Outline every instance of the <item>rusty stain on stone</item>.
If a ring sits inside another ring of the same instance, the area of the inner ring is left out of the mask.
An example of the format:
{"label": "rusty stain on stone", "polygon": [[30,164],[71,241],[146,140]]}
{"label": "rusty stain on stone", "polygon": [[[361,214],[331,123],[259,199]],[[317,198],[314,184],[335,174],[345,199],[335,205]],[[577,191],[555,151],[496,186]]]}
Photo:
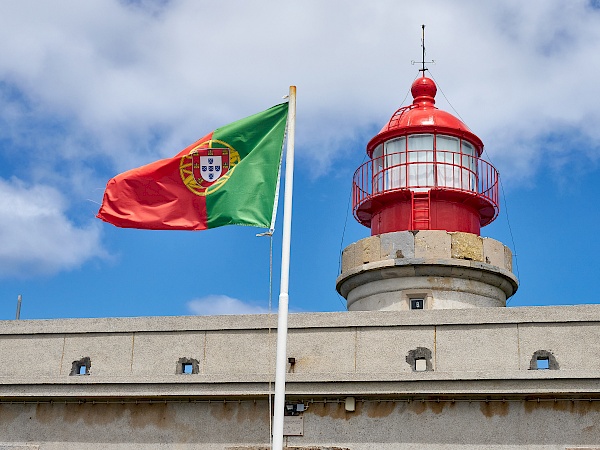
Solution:
{"label": "rusty stain on stone", "polygon": [[106,425],[121,419],[124,414],[125,410],[122,405],[118,405],[112,404],[108,405],[84,404],[71,405],[67,406],[63,405],[50,405],[56,415],[61,414],[63,422],[74,423],[81,421],[87,425]]}
{"label": "rusty stain on stone", "polygon": [[580,415],[585,415],[592,412],[600,412],[600,402],[596,401],[582,400],[558,400],[554,401],[544,400],[537,401],[533,400],[524,402],[524,408],[527,413],[532,413],[538,410],[550,410],[570,413]]}
{"label": "rusty stain on stone", "polygon": [[236,418],[238,423],[241,423],[245,421],[249,421],[253,422],[257,421],[261,421],[268,424],[269,418],[268,410],[261,406],[256,403],[247,403],[238,403],[237,412],[237,416]]}
{"label": "rusty stain on stone", "polygon": [[[333,419],[343,419],[348,420],[356,413],[352,413],[345,411],[344,404],[340,403],[316,403],[311,405],[307,411],[314,414],[318,415],[320,417],[325,417],[327,416]],[[358,402],[357,404],[357,411],[358,409]]]}
{"label": "rusty stain on stone", "polygon": [[214,403],[209,405],[210,407],[210,411],[212,416],[219,420],[232,420],[233,416],[234,416],[237,405],[234,406],[230,404],[225,402],[221,403]]}
{"label": "rusty stain on stone", "polygon": [[482,413],[485,417],[490,418],[496,416],[504,417],[508,415],[509,411],[509,402],[499,402],[495,401],[493,402],[480,402],[480,408]]}
{"label": "rusty stain on stone", "polygon": [[405,409],[415,414],[420,415],[429,410],[436,415],[443,413],[445,408],[454,408],[456,405],[456,403],[445,400],[441,401],[429,401],[425,402],[418,400],[407,403]]}
{"label": "rusty stain on stone", "polygon": [[427,406],[425,402],[418,401],[414,401],[410,403],[410,410],[414,413],[418,415],[419,415],[423,413],[427,410]]}
{"label": "rusty stain on stone", "polygon": [[57,422],[70,423],[81,422],[86,425],[106,425],[120,420],[128,413],[129,423],[132,428],[144,428],[150,426],[154,426],[158,428],[170,428],[174,421],[175,412],[170,405],[161,403],[149,404],[124,404],[126,405],[93,403],[88,403],[64,405],[54,404],[37,404],[35,410],[35,418],[39,423],[50,424]]}
{"label": "rusty stain on stone", "polygon": [[3,422],[10,423],[16,420],[20,413],[17,408],[17,407],[22,405],[9,405],[11,406],[0,404],[0,416]]}
{"label": "rusty stain on stone", "polygon": [[371,418],[380,418],[389,416],[394,411],[396,407],[396,403],[392,401],[383,401],[379,402],[375,401],[367,404],[367,416]]}
{"label": "rusty stain on stone", "polygon": [[168,404],[154,403],[156,404],[140,405],[127,405],[130,413],[130,423],[133,428],[144,428],[152,425],[161,428],[168,428],[174,420],[175,413],[172,407]]}
{"label": "rusty stain on stone", "polygon": [[446,405],[448,404],[453,407],[456,404],[445,401],[439,401],[437,402],[430,402],[427,404],[430,409],[433,413],[437,415],[442,413]]}

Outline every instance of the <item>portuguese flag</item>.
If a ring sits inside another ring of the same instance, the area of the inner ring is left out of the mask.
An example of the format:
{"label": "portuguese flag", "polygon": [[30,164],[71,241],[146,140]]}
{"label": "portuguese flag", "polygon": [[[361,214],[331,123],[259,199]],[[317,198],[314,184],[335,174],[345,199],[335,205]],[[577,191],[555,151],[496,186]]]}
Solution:
{"label": "portuguese flag", "polygon": [[200,139],[171,158],[160,160],[118,175],[108,182],[101,207],[97,217],[118,227],[163,230],[202,230],[227,225],[245,225],[269,228],[271,225],[289,104],[285,103],[217,129]]}

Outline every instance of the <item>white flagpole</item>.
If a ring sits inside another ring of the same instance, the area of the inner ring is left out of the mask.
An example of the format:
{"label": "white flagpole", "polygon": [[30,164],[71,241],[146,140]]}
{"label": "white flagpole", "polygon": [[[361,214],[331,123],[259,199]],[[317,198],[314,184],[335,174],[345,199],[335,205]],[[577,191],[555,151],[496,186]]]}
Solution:
{"label": "white flagpole", "polygon": [[290,86],[289,97],[288,130],[285,181],[282,245],[281,279],[278,312],[275,387],[273,426],[273,450],[281,450],[283,446],[283,428],[285,401],[285,381],[287,362],[286,353],[288,322],[288,305],[289,297],[288,293],[291,238],[291,224],[294,156],[295,123],[296,117],[296,86]]}

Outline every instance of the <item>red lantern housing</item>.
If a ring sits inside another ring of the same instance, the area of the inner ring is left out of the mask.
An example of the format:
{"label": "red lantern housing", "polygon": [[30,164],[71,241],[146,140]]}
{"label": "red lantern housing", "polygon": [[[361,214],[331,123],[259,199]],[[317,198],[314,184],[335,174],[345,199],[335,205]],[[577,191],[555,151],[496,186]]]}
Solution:
{"label": "red lantern housing", "polygon": [[436,84],[433,80],[424,76],[417,79],[412,86],[413,103],[396,111],[386,125],[367,145],[367,154],[371,159],[356,170],[353,181],[353,209],[355,218],[364,225],[371,228],[371,235],[410,230],[439,230],[467,232],[479,235],[481,227],[491,223],[498,215],[498,173],[492,165],[480,158],[483,151],[483,143],[464,123],[452,115],[435,107]]}

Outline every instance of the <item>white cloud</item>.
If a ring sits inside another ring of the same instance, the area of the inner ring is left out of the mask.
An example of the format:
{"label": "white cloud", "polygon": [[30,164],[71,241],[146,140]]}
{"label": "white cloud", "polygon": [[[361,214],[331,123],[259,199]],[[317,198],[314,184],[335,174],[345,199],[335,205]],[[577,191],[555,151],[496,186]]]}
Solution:
{"label": "white cloud", "polygon": [[[583,136],[588,146],[577,155],[595,161],[600,153],[599,112],[596,99],[600,97],[600,59],[592,57],[600,46],[600,13],[583,0],[507,1],[493,4],[469,0],[414,2],[401,7],[393,0],[347,2],[310,0],[299,2],[264,1],[259,9],[251,2],[181,0],[176,2],[128,2],[93,0],[76,3],[58,0],[47,5],[25,0],[0,4],[0,79],[21,90],[34,116],[59,118],[68,124],[67,132],[77,142],[88,141],[84,149],[89,155],[105,155],[119,171],[176,152],[203,133],[279,101],[289,84],[298,84],[298,154],[303,162],[310,161],[313,174],[322,174],[351,154],[350,142],[358,136],[365,140],[365,130],[378,130],[400,104],[418,70],[408,62],[420,57],[420,24],[427,23],[427,58],[438,62],[430,68],[448,98],[474,132],[484,139],[492,159],[509,177],[528,179],[544,164],[544,137],[563,129]],[[2,106],[16,127],[28,128],[30,120],[9,102]],[[74,159],[81,153],[60,145],[51,149],[59,156]],[[442,96],[438,93],[438,105],[451,111]]]}
{"label": "white cloud", "polygon": [[[507,188],[519,187],[516,182],[534,184],[542,177],[555,181],[543,171],[555,171],[567,177],[577,176],[577,170],[562,170],[565,166],[595,169],[600,161],[600,82],[600,58],[595,57],[600,47],[600,11],[597,0],[508,0],[489,2],[474,0],[401,2],[394,0],[318,1],[262,0],[259,8],[254,2],[191,0],[87,0],[83,2],[21,0],[0,2],[0,258],[0,276],[51,273],[74,268],[101,255],[100,222],[77,224],[72,217],[81,217],[83,198],[100,200],[106,181],[116,173],[176,152],[210,130],[279,102],[291,83],[298,85],[297,170],[336,176],[360,165],[368,139],[383,126],[405,97],[418,68],[409,62],[420,59],[421,24],[426,23],[427,59],[436,59],[430,70],[442,91],[470,128],[481,137]],[[202,314],[266,312],[261,308],[222,296],[190,301],[189,310]],[[439,90],[436,105],[454,113]],[[310,211],[312,215],[322,214],[321,223],[330,219],[330,211]],[[345,170],[335,173],[338,164]]]}
{"label": "white cloud", "polygon": [[210,295],[205,297],[189,301],[186,305],[190,312],[197,315],[218,315],[241,314],[264,314],[269,312],[268,309],[261,306],[246,303],[240,300],[223,295]]}
{"label": "white cloud", "polygon": [[65,213],[66,205],[63,196],[54,188],[42,185],[27,186],[21,181],[14,179],[8,181],[0,179],[0,277],[16,276],[25,277],[53,274],[60,271],[78,267],[90,258],[104,256],[104,252],[100,249],[100,226],[95,223],[80,227],[70,222]]}

